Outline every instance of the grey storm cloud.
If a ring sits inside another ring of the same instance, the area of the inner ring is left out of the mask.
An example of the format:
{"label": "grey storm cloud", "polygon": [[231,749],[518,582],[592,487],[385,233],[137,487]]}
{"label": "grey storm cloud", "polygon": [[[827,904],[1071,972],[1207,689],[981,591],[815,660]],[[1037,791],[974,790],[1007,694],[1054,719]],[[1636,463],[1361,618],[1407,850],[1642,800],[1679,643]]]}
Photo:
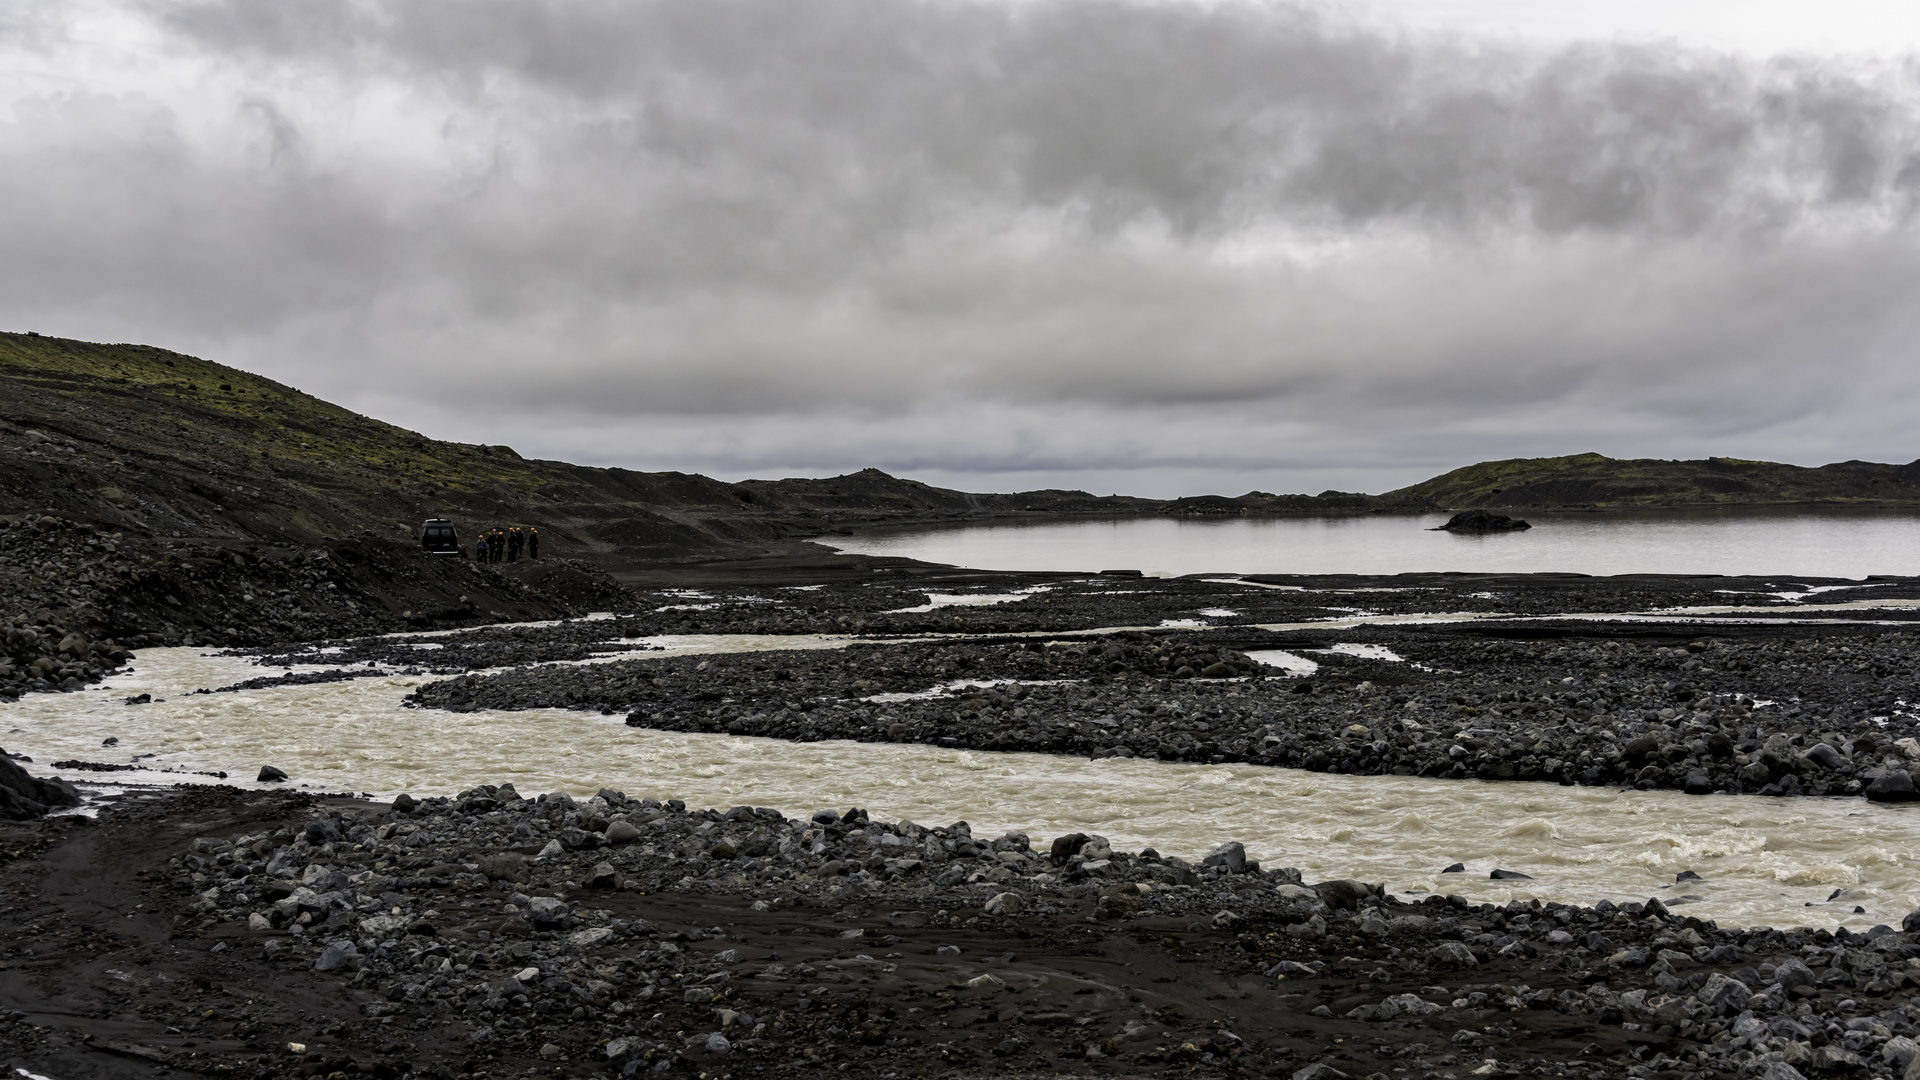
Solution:
{"label": "grey storm cloud", "polygon": [[0,314],[18,327],[168,344],[265,372],[413,426],[581,460],[737,472],[882,467],[1055,477],[1171,468],[1253,478],[1342,467],[1413,479],[1430,467],[1519,452],[1722,453],[1797,459],[1901,454],[1919,380],[1911,299],[1920,283],[1920,99],[1908,68],[1807,58],[1755,60],[1670,46],[1598,44],[1536,49],[1406,34],[1309,6],[1100,0],[304,0],[301,4],[126,2],[104,8],[139,61],[120,74],[98,29],[45,2],[0,17],[0,50],[42,74],[13,80],[0,122]]}

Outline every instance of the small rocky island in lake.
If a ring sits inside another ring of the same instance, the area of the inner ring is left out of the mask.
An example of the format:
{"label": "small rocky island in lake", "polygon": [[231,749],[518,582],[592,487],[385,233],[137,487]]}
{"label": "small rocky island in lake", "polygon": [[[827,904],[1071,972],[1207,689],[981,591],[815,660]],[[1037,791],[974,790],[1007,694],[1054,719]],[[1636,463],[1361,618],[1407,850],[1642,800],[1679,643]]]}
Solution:
{"label": "small rocky island in lake", "polygon": [[1526,521],[1478,509],[1457,513],[1444,525],[1430,531],[1445,531],[1475,533],[1521,531],[1530,529],[1531,525]]}

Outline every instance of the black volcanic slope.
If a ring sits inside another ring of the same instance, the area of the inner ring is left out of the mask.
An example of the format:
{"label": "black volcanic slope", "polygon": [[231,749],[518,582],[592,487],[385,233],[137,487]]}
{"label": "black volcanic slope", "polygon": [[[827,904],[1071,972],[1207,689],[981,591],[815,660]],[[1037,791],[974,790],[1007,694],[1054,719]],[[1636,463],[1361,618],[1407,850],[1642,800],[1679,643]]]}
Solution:
{"label": "black volcanic slope", "polygon": [[846,525],[1046,514],[1125,514],[1157,511],[1159,502],[1058,490],[982,496],[943,489],[869,470],[830,479],[725,483],[698,475],[638,472],[523,459],[508,447],[445,443],[361,415],[237,369],[147,346],[102,344],[0,333],[0,514],[45,514],[156,535],[304,545],[347,536],[408,540],[425,516],[449,516],[468,529],[490,523],[539,525],[546,555],[590,557],[610,569],[680,558],[735,554]]}

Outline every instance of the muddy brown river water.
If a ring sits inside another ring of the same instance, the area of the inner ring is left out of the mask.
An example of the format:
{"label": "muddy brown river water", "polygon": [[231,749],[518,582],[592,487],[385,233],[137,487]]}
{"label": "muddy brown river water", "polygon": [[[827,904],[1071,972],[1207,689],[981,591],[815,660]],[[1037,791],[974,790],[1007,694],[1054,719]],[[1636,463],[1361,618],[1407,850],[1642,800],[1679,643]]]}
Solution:
{"label": "muddy brown river water", "polygon": [[[942,824],[965,818],[978,834],[1023,830],[1038,842],[1069,831],[1099,833],[1126,847],[1196,857],[1223,840],[1237,839],[1268,866],[1299,866],[1309,879],[1359,877],[1411,897],[1434,890],[1488,902],[1535,898],[1585,903],[1653,897],[1724,924],[1894,926],[1920,902],[1920,808],[1883,807],[1857,799],[1777,799],[1380,776],[1342,776],[1263,767],[955,751],[938,747],[834,741],[810,743],[628,728],[620,717],[559,710],[457,714],[401,707],[403,697],[428,677],[393,674],[347,682],[214,694],[193,693],[263,674],[244,660],[182,648],[144,650],[106,689],[31,697],[0,708],[5,748],[34,757],[36,772],[67,758],[180,771],[64,775],[118,783],[216,782],[184,772],[225,771],[245,787],[264,763],[287,770],[294,784],[327,791],[450,793],[477,783],[511,781],[525,794],[559,788],[585,795],[601,787],[719,807],[748,803],[799,812],[858,804],[881,816]],[[699,651],[841,646],[847,638],[703,636],[654,640],[670,655]],[[1495,867],[1530,874],[1533,880],[1489,881]],[[150,704],[123,703],[139,692],[154,695]],[[1689,869],[1705,880],[1674,884]],[[1465,873],[1439,872],[1459,861]]]}

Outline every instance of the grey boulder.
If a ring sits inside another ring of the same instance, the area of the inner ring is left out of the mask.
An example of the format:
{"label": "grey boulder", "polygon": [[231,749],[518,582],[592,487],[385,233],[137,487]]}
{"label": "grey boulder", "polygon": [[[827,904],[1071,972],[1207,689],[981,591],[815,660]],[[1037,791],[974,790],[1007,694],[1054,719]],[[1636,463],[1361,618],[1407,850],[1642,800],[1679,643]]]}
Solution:
{"label": "grey boulder", "polygon": [[1865,795],[1869,800],[1881,802],[1903,802],[1920,800],[1920,792],[1916,787],[1910,774],[1902,770],[1890,769],[1869,784],[1865,790]]}
{"label": "grey boulder", "polygon": [[0,820],[31,820],[44,817],[50,810],[81,805],[80,795],[73,786],[58,778],[36,779],[0,749]]}

